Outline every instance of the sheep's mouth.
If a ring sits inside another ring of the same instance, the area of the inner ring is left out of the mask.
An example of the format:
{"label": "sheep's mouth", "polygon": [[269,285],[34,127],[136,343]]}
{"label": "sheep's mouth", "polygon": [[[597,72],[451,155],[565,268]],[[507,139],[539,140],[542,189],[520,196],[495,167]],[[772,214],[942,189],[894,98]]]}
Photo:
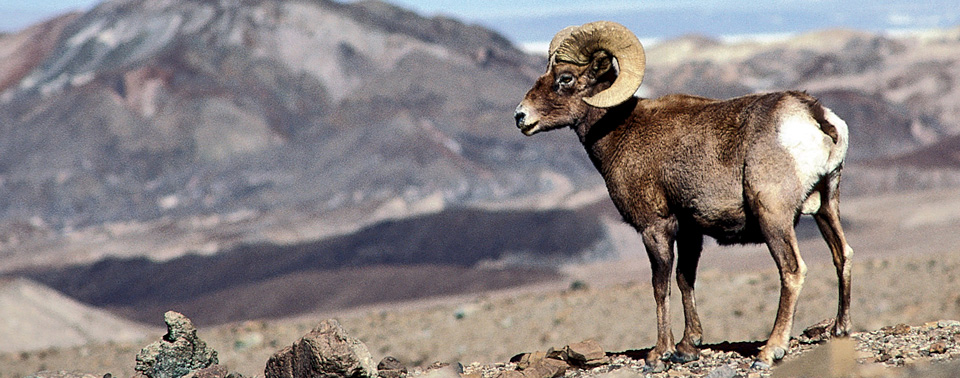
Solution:
{"label": "sheep's mouth", "polygon": [[531,136],[542,130],[541,129],[539,123],[540,122],[534,122],[536,123],[528,124],[518,125],[522,133],[527,136]]}

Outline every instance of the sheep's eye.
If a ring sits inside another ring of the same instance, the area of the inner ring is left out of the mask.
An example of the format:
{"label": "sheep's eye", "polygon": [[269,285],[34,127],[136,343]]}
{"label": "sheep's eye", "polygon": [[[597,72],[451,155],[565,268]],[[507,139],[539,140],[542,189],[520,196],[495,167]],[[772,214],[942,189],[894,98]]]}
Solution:
{"label": "sheep's eye", "polygon": [[574,82],[574,78],[573,75],[567,74],[561,74],[557,79],[557,85],[561,87],[567,87],[571,86]]}

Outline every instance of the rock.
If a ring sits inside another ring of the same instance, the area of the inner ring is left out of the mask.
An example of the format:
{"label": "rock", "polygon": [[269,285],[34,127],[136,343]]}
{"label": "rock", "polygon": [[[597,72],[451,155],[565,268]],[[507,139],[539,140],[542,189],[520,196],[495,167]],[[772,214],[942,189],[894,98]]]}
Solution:
{"label": "rock", "polygon": [[460,373],[458,372],[456,367],[449,365],[444,365],[437,368],[429,368],[424,374],[419,376],[421,378],[461,378]]}
{"label": "rock", "polygon": [[194,371],[209,367],[218,363],[217,352],[206,345],[197,335],[197,330],[190,320],[183,315],[173,311],[168,311],[164,316],[164,320],[167,325],[168,330],[161,340],[153,343],[142,349],[136,357],[136,365],[135,370],[141,375],[152,378],[180,378]]}
{"label": "rock", "polygon": [[516,370],[504,371],[497,375],[498,378],[551,378],[563,376],[566,372],[569,366],[566,362],[551,358],[543,358],[531,363],[527,367],[522,370]]}
{"label": "rock", "polygon": [[291,346],[286,347],[272,356],[267,363],[264,371],[266,378],[332,377],[378,377],[378,371],[366,346],[357,339],[349,336],[336,320],[330,319],[322,322],[314,329]]}
{"label": "rock", "polygon": [[[184,378],[228,378],[229,375],[227,369],[219,365],[214,365],[209,367],[194,371],[184,376]],[[237,377],[237,375],[233,375],[233,377]]]}
{"label": "rock", "polygon": [[551,348],[548,352],[538,351],[521,355],[517,361],[517,370],[507,371],[501,372],[497,377],[510,378],[549,378],[562,376],[567,370],[569,366],[568,362],[561,360],[563,353],[559,353]]}
{"label": "rock", "polygon": [[881,331],[889,335],[904,335],[910,332],[911,328],[909,325],[903,324],[902,323],[894,326],[889,326],[881,328]]}
{"label": "rock", "polygon": [[544,358],[532,364],[527,368],[523,370],[523,376],[526,378],[550,378],[562,376],[566,371],[569,365],[566,362],[550,358]]}
{"label": "rock", "polygon": [[609,360],[600,344],[594,340],[588,340],[568,345],[563,350],[566,361],[576,366],[596,366],[608,363]]}
{"label": "rock", "polygon": [[378,365],[378,370],[401,370],[405,372],[408,370],[400,361],[395,358],[391,356],[387,356],[382,359]]}
{"label": "rock", "polygon": [[536,352],[522,354],[516,362],[517,364],[517,368],[520,370],[526,369],[534,363],[539,361],[547,357],[547,352],[539,351],[534,351]]}
{"label": "rock", "polygon": [[74,371],[41,371],[26,377],[27,378],[102,378],[92,374]]}
{"label": "rock", "polygon": [[937,326],[940,328],[956,327],[960,327],[960,321],[954,320],[941,320],[937,322]]}
{"label": "rock", "polygon": [[633,370],[627,369],[618,369],[613,371],[601,374],[596,377],[601,378],[634,378],[643,377],[645,376]]}
{"label": "rock", "polygon": [[827,340],[832,337],[831,330],[834,327],[835,321],[834,319],[826,319],[808,327],[800,334],[800,341],[807,343],[819,343]]}
{"label": "rock", "polygon": [[709,372],[708,374],[704,375],[704,378],[732,378],[737,375],[737,371],[728,365],[721,365],[721,366]]}
{"label": "rock", "polygon": [[383,358],[377,367],[379,377],[384,378],[400,378],[405,376],[409,370],[397,359],[391,356],[388,356]]}
{"label": "rock", "polygon": [[932,344],[929,348],[929,352],[932,354],[939,354],[946,353],[948,349],[948,347],[946,343],[941,341],[942,342],[937,342]]}

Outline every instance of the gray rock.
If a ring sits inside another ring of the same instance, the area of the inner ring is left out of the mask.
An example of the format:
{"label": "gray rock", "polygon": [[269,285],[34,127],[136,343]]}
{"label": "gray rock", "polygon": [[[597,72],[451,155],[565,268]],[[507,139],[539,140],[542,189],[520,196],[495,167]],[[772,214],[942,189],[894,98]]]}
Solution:
{"label": "gray rock", "polygon": [[960,321],[954,320],[939,320],[937,324],[939,328],[956,327],[960,327]]}
{"label": "gray rock", "polygon": [[206,368],[218,363],[217,352],[206,345],[197,335],[197,330],[190,320],[183,315],[173,311],[169,311],[163,315],[168,331],[161,340],[153,343],[142,349],[136,357],[136,365],[135,370],[141,375],[152,378],[180,378],[194,371]]}
{"label": "gray rock", "polygon": [[[183,378],[231,378],[231,376],[225,367],[218,365],[214,365],[209,367],[198,370],[193,371],[185,376]],[[239,378],[239,374],[234,374],[232,377],[235,377]]]}
{"label": "gray rock", "polygon": [[382,378],[399,378],[405,376],[409,370],[397,359],[391,356],[388,356],[383,358],[377,367],[379,376]]}
{"label": "gray rock", "polygon": [[357,339],[349,336],[336,320],[330,319],[322,322],[314,329],[291,346],[286,347],[272,356],[267,363],[264,371],[266,378],[333,377],[378,377],[378,371],[370,353],[365,345]]}
{"label": "gray rock", "polygon": [[74,371],[41,371],[26,377],[27,378],[102,378],[92,374]]}
{"label": "gray rock", "polygon": [[737,371],[728,365],[721,365],[721,366],[711,371],[703,377],[705,378],[732,378],[737,375]]}

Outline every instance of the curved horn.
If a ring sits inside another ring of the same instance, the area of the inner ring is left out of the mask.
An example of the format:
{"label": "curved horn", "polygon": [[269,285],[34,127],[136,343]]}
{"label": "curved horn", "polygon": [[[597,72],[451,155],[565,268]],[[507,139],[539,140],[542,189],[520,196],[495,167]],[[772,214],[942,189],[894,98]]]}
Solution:
{"label": "curved horn", "polygon": [[574,31],[580,28],[580,26],[568,26],[556,33],[549,45],[549,55],[553,55],[562,42],[568,38]]}
{"label": "curved horn", "polygon": [[551,70],[555,62],[554,56],[557,49],[563,41],[567,39],[573,32],[580,28],[580,26],[568,26],[556,33],[549,45],[548,54],[549,64],[548,62],[547,73]]}
{"label": "curved horn", "polygon": [[595,52],[599,50],[605,50],[616,58],[618,63],[620,72],[614,83],[607,89],[583,100],[591,106],[607,108],[620,104],[632,97],[641,84],[643,78],[645,65],[645,56],[642,45],[636,36],[621,24],[608,21],[599,21],[586,24],[575,30],[556,47],[552,61],[564,61],[580,65],[589,64]]}

